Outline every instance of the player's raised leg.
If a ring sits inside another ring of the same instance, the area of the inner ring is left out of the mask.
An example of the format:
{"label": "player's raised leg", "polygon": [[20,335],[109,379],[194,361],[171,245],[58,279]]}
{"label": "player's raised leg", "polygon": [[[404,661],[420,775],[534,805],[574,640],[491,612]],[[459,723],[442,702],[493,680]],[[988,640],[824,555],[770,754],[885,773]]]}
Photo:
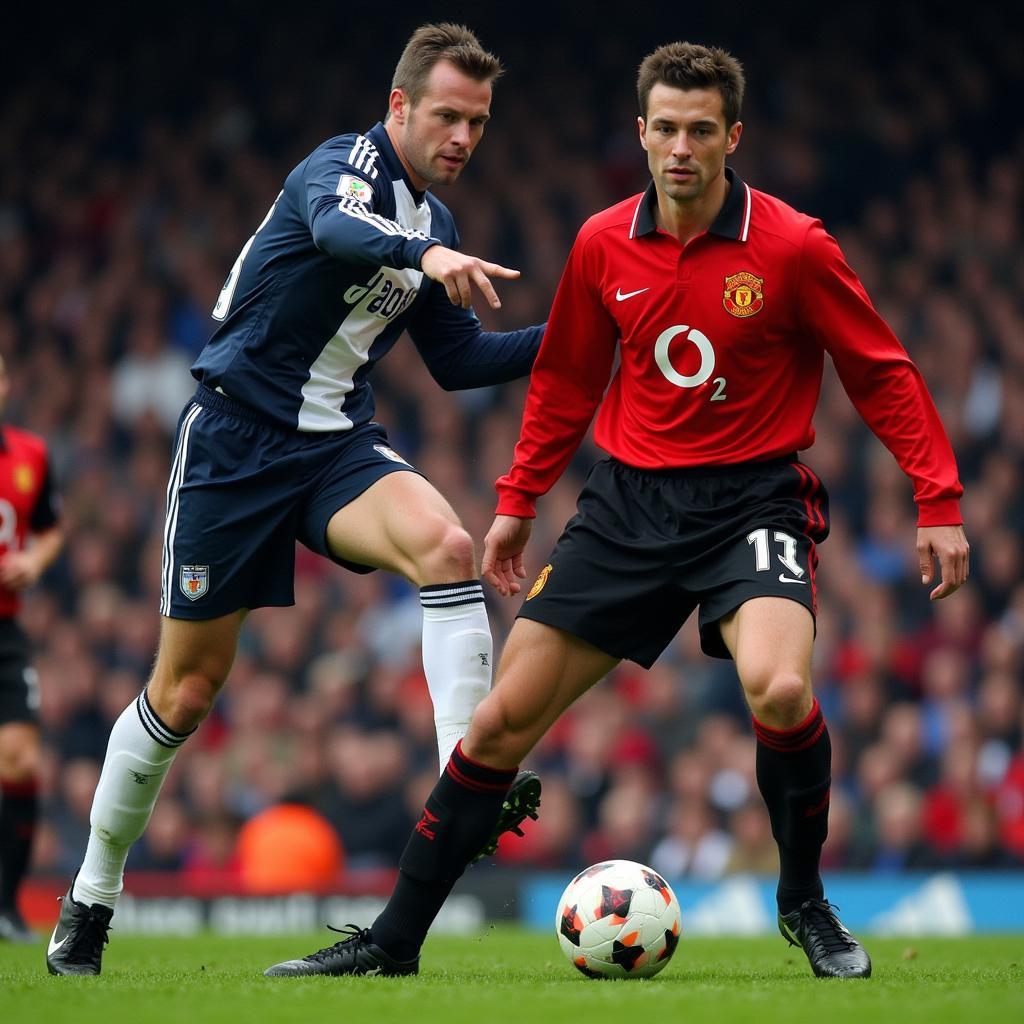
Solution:
{"label": "player's raised leg", "polygon": [[831,778],[831,747],[827,727],[811,686],[811,656],[815,626],[809,609],[797,601],[770,596],[748,600],[720,622],[722,637],[734,660],[752,713],[757,741],[756,779],[767,806],[780,857],[780,878],[777,892],[780,931],[787,940],[803,948],[817,977],[861,978],[871,975],[871,961],[866,951],[843,926],[825,897],[819,870],[821,848],[826,839]]}
{"label": "player's raised leg", "polygon": [[[444,770],[458,741],[465,735],[475,708],[490,690],[493,653],[491,636],[472,541],[446,499],[424,478],[403,465],[390,464],[389,471],[353,500],[334,513],[327,524],[327,543],[335,558],[392,571],[419,586],[423,614],[422,645],[423,668],[434,709],[440,771]],[[540,798],[540,782],[534,772],[522,772],[514,781],[494,835],[481,845],[480,857],[493,853],[501,833],[518,829],[525,817],[535,817]]]}
{"label": "player's raised leg", "polygon": [[315,974],[409,974],[418,972],[419,950],[429,928],[451,890],[493,828],[518,764],[566,707],[617,664],[617,660],[565,632],[525,619],[518,619],[509,635],[494,688],[476,709],[468,735],[456,747],[445,770],[428,799],[400,861],[399,879],[388,903],[370,929],[354,928],[346,939],[306,957],[274,965],[264,973],[273,976],[299,976]]}
{"label": "player's raised leg", "polygon": [[130,847],[144,832],[163,782],[177,752],[207,714],[232,665],[244,612],[239,611],[207,622],[163,618],[159,651],[148,686],[122,713],[113,726],[90,817],[91,830],[84,861],[62,902],[61,912],[47,950],[47,965],[51,974],[99,975],[102,955],[113,910],[122,889],[124,867]]}
{"label": "player's raised leg", "polygon": [[375,482],[359,496],[334,513],[327,526],[327,542],[332,553],[340,559],[384,569],[405,577],[419,587],[423,616],[422,651],[424,671],[434,708],[440,769],[444,768],[457,741],[465,734],[474,709],[491,687],[492,642],[472,542],[451,506],[433,486],[415,471],[392,471]]}

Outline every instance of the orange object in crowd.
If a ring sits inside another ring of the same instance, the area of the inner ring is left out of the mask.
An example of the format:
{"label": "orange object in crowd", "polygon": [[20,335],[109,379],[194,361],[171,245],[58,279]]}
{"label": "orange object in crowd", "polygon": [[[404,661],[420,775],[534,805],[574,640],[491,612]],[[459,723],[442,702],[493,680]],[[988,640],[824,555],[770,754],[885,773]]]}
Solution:
{"label": "orange object in crowd", "polygon": [[264,810],[248,821],[239,832],[237,852],[243,884],[250,891],[260,893],[280,893],[318,889],[335,881],[344,866],[344,851],[340,838],[328,822],[311,808],[295,804],[281,804]]}

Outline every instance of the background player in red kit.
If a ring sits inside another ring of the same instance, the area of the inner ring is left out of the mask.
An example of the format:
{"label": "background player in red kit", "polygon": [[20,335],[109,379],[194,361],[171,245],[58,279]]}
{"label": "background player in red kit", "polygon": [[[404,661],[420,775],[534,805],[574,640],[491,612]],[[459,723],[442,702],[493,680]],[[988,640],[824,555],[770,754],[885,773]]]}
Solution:
{"label": "background player in red kit", "polygon": [[[968,549],[959,514],[960,485],[950,445],[920,376],[820,223],[749,187],[724,162],[740,143],[743,77],[739,62],[723,51],[677,42],[646,57],[639,74],[640,132],[653,180],[647,191],[596,215],[583,226],[568,260],[533,374],[513,467],[498,483],[498,515],[486,539],[483,574],[503,594],[517,593],[536,500],[559,479],[599,407],[595,440],[609,455],[592,469],[573,517],[528,595],[510,635],[492,693],[481,702],[405,849],[395,893],[373,927],[306,959],[274,966],[268,973],[413,973],[425,933],[453,884],[493,825],[517,766],[561,712],[625,657],[649,667],[696,608],[705,653],[734,659],[753,718],[757,744],[757,776],[780,852],[779,927],[786,939],[802,946],[818,976],[868,977],[871,961],[825,899],[818,866],[827,828],[831,763],[830,739],[809,678],[814,631],[816,546],[828,533],[827,497],[819,479],[794,453],[809,447],[826,350],[858,411],[912,480],[919,512],[918,548],[923,583],[932,584],[936,557],[942,572],[933,600],[954,592],[968,576]],[[620,368],[607,386],[616,352]]]}
{"label": "background player in red kit", "polygon": [[[15,619],[19,606],[19,592],[34,583],[60,552],[64,540],[54,507],[46,446],[41,438],[0,422],[0,940],[29,943],[38,937],[26,927],[16,907],[17,890],[27,868],[38,811],[38,780],[40,765],[40,735],[37,719],[39,700],[35,671],[29,664],[28,640]],[[0,356],[0,414],[10,389],[4,364]]]}

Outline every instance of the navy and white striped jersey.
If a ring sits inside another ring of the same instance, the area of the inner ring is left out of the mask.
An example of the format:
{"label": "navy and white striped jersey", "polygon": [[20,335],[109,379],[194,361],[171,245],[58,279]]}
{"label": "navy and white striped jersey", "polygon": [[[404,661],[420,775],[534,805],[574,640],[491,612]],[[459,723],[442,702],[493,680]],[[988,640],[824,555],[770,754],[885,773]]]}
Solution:
{"label": "navy and white striped jersey", "polygon": [[366,376],[406,329],[433,376],[448,391],[500,383],[528,374],[543,333],[543,325],[505,333],[484,332],[474,312],[451,304],[443,287],[427,278],[419,268],[423,253],[435,242],[454,249],[460,243],[451,213],[432,194],[415,192],[381,123],[367,133],[336,136],[321,145],[288,175],[283,189],[256,232],[244,246],[225,283],[212,315],[220,323],[191,368],[197,380],[257,409],[284,427],[306,431],[348,430],[372,419],[375,404]]}

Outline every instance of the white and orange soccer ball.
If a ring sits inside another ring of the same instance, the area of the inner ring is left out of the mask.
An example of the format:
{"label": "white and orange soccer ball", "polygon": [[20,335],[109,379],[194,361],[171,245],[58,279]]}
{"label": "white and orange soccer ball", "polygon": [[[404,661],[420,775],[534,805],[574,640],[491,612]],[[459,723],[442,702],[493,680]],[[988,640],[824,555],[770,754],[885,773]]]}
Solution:
{"label": "white and orange soccer ball", "polygon": [[592,978],[648,978],[658,973],[668,964],[678,944],[681,928],[679,903],[667,882],[651,868],[629,860],[614,860],[592,865],[573,878],[562,895],[556,912],[555,927],[560,946],[569,960],[581,973]]}

